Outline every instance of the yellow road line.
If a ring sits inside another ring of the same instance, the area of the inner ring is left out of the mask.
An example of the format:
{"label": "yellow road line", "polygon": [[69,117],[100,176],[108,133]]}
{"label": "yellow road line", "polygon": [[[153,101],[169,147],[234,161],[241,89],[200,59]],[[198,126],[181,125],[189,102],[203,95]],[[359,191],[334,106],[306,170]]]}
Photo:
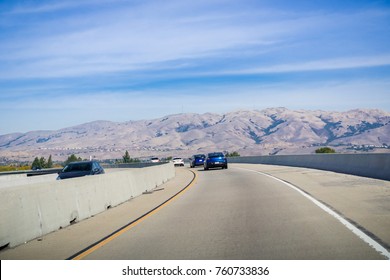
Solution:
{"label": "yellow road line", "polygon": [[149,217],[157,212],[184,193],[193,186],[196,182],[197,176],[196,172],[190,170],[194,176],[191,182],[187,186],[164,202],[144,215],[137,219],[131,222],[118,230],[102,239],[76,254],[67,259],[74,260],[80,260],[92,253],[113,240],[134,227]]}

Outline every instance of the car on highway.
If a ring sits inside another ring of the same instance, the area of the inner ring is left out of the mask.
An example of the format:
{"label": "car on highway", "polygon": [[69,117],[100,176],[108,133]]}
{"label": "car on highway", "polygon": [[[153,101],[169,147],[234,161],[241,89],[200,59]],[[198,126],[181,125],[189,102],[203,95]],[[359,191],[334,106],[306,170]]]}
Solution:
{"label": "car on highway", "polygon": [[213,153],[208,153],[208,154],[204,162],[204,170],[207,170],[211,168],[221,167],[222,169],[226,169],[228,168],[228,164],[227,159],[223,153],[221,152],[215,152]]}
{"label": "car on highway", "polygon": [[66,165],[58,174],[57,180],[67,179],[72,178],[85,176],[92,175],[104,174],[105,172],[104,170],[98,162],[94,161],[82,161],[78,162],[72,162]]}
{"label": "car on highway", "polygon": [[172,161],[174,164],[174,166],[184,166],[184,161],[183,159],[179,157],[176,157],[172,159]]}
{"label": "car on highway", "polygon": [[160,162],[160,159],[157,157],[153,157],[149,160],[151,161],[149,162],[156,163]]}
{"label": "car on highway", "polygon": [[190,167],[193,168],[197,166],[203,166],[204,164],[204,160],[205,162],[206,155],[202,154],[195,154],[197,155],[193,155],[190,159]]}

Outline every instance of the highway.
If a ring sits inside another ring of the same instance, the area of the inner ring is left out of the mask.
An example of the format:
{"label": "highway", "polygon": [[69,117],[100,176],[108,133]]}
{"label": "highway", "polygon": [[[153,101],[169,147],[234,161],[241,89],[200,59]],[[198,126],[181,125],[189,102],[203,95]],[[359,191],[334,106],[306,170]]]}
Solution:
{"label": "highway", "polygon": [[[58,259],[149,260],[158,259],[209,260],[250,259],[279,260],[353,260],[388,259],[390,239],[390,181],[385,181],[310,169],[254,164],[231,164],[227,170],[218,169],[205,171],[201,168],[191,169],[187,167],[176,169],[176,177],[153,192],[138,197],[100,214],[17,247],[0,251],[0,259]],[[343,223],[353,224],[351,228]]]}

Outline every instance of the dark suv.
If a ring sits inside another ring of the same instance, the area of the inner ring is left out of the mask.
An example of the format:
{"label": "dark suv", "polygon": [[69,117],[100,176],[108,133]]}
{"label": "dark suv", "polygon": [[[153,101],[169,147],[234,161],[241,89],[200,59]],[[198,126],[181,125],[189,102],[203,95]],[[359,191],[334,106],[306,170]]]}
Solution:
{"label": "dark suv", "polygon": [[80,162],[74,162],[70,163],[63,168],[58,174],[57,180],[72,178],[85,176],[90,175],[104,174],[105,172],[98,162],[94,161],[82,161]]}
{"label": "dark suv", "polygon": [[227,159],[223,153],[219,152],[214,152],[216,153],[209,153],[206,158],[204,164],[204,170],[208,170],[210,168],[220,167],[223,169],[227,169],[228,167]]}

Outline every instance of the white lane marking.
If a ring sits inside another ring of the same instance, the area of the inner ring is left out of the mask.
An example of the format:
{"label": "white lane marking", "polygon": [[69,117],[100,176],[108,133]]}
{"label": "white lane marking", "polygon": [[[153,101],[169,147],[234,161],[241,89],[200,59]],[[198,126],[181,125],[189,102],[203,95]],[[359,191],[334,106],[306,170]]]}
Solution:
{"label": "white lane marking", "polygon": [[278,178],[260,171],[253,170],[237,167],[233,168],[240,169],[261,174],[268,177],[280,182],[286,185],[299,193],[311,201],[316,205],[329,214],[335,218],[365,242],[372,247],[378,252],[390,260],[390,252],[384,247],[369,236],[365,233],[352,224],[327,206],[301,190],[293,185]]}

